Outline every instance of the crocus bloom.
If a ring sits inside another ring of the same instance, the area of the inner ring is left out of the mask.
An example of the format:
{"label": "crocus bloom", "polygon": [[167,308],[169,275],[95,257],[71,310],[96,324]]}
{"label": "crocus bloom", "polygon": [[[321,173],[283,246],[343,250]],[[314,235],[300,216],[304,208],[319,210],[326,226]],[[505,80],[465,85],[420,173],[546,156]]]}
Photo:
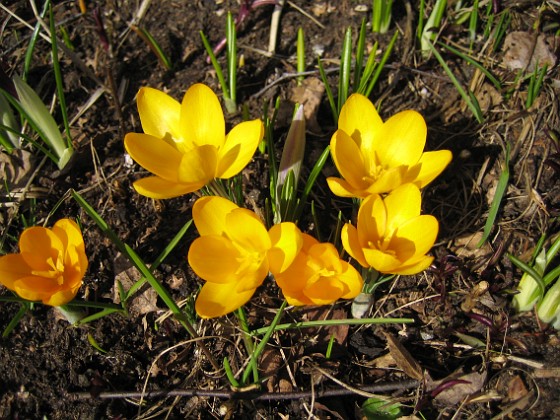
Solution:
{"label": "crocus bloom", "polygon": [[28,228],[23,231],[19,240],[19,254],[8,254],[0,257],[0,283],[16,293],[22,298],[32,301],[42,301],[45,305],[58,306],[66,304],[75,297],[82,283],[88,264],[83,238],[80,229],[74,221],[67,219],[60,219],[51,229],[37,226]]}
{"label": "crocus bloom", "polygon": [[371,194],[380,194],[387,193],[404,183],[413,183],[421,189],[437,177],[451,161],[451,151],[445,150],[422,153],[426,142],[427,130],[426,123],[420,114],[411,110],[403,111],[391,117],[384,124],[372,103],[364,95],[352,94],[342,108],[338,123],[338,129],[331,138],[330,147],[333,160],[342,178],[331,177],[326,180],[332,192],[337,196],[364,198]]}
{"label": "crocus bloom", "polygon": [[203,318],[212,318],[222,316],[239,308],[248,301],[270,272],[284,271],[294,259],[302,245],[302,234],[294,223],[288,222],[275,225],[268,231],[256,214],[248,209],[241,208],[225,198],[214,196],[200,198],[196,201],[192,210],[194,222],[200,235],[192,244],[188,253],[188,261],[194,272],[206,282],[198,295],[195,306],[197,313]]}
{"label": "crocus bloom", "polygon": [[436,218],[430,215],[420,215],[421,197],[418,187],[413,184],[404,184],[396,189],[384,198],[377,194],[371,195],[363,201],[359,209],[357,221],[357,228],[350,224],[344,225],[341,236],[344,249],[364,267],[372,267],[381,273],[400,274],[415,274],[424,270],[431,264],[434,258],[425,255],[432,247],[436,239],[439,226]]}
{"label": "crocus bloom", "polygon": [[236,125],[226,136],[224,115],[219,100],[210,88],[202,84],[195,84],[187,90],[181,104],[163,92],[143,86],[137,94],[137,103],[141,122],[144,133],[128,133],[125,137],[124,144],[129,155],[144,168],[155,175],[135,181],[134,187],[138,193],[153,198],[160,199],[176,197],[199,189],[216,178],[229,178],[237,174],[248,164],[264,134],[264,127],[261,120],[246,121]]}
{"label": "crocus bloom", "polygon": [[289,304],[298,306],[305,305],[321,305],[330,304],[341,298],[348,299],[356,297],[362,290],[363,282],[362,278],[355,268],[346,262],[340,259],[338,252],[331,243],[320,243],[310,235],[303,234],[303,246],[292,264],[284,271],[277,273],[273,273],[277,283]]}

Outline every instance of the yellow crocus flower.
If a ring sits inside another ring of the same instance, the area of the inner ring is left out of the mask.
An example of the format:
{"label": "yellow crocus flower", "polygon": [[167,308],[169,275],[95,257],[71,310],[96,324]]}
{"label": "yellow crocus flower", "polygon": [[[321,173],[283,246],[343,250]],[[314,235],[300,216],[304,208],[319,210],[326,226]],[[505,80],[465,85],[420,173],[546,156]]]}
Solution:
{"label": "yellow crocus flower", "polygon": [[203,286],[196,300],[195,309],[201,318],[215,318],[236,310],[248,301],[270,272],[284,271],[291,264],[301,247],[302,241],[301,232],[294,223],[288,222],[275,225],[268,231],[256,214],[248,209],[240,208],[232,202],[222,197],[212,196],[199,198],[195,203],[192,210],[194,222],[200,235],[192,244],[188,252],[188,261],[194,272],[206,282]]}
{"label": "yellow crocus flower", "polygon": [[305,305],[323,305],[330,304],[341,298],[348,299],[354,298],[361,292],[363,284],[362,278],[355,268],[346,262],[340,259],[338,252],[331,243],[320,243],[314,238],[307,234],[303,234],[303,247],[287,270],[277,273],[273,273],[277,283],[289,304],[298,306]]}
{"label": "yellow crocus flower", "polygon": [[24,299],[32,301],[41,301],[45,304],[53,306],[61,306],[74,299],[80,287],[88,265],[84,242],[80,229],[74,221],[67,219],[60,219],[51,229],[37,226],[28,228],[23,231],[19,239],[19,254],[8,254],[0,257],[0,283],[17,294]]}
{"label": "yellow crocus flower", "polygon": [[348,223],[343,227],[341,235],[344,248],[362,267],[371,267],[382,273],[410,275],[418,273],[429,267],[434,258],[426,255],[435,242],[439,227],[437,219],[430,215],[420,215],[421,207],[421,197],[419,187],[409,183],[397,188],[384,198],[377,194],[367,197],[362,203],[359,209],[356,227]]}
{"label": "yellow crocus flower", "polygon": [[333,160],[342,178],[331,177],[326,180],[332,192],[337,196],[366,198],[369,194],[380,194],[387,193],[405,183],[413,183],[421,189],[435,179],[451,161],[452,155],[450,151],[446,150],[423,152],[426,143],[427,129],[424,119],[418,112],[410,110],[400,112],[383,122],[370,100],[361,94],[353,94],[348,98],[341,111],[338,123],[338,129],[331,138],[330,147]]}
{"label": "yellow crocus flower", "polygon": [[181,104],[165,93],[149,87],[141,88],[137,96],[137,104],[141,122],[144,133],[128,133],[124,138],[125,149],[136,162],[154,175],[136,181],[133,186],[139,194],[156,199],[170,198],[196,191],[216,178],[227,179],[239,173],[250,161],[259,143],[264,135],[264,124],[258,119],[237,124],[226,136],[224,115],[218,98],[210,88],[202,84],[195,84],[187,90]]}

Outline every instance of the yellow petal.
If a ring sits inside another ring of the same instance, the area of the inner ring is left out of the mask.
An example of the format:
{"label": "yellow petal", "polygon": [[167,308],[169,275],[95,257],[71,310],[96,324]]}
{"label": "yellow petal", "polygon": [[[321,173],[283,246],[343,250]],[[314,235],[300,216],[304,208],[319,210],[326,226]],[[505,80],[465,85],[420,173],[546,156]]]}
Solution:
{"label": "yellow petal", "polygon": [[164,138],[168,141],[180,138],[180,132],[179,127],[181,107],[180,103],[165,93],[156,89],[144,87],[139,90],[137,97],[137,102],[139,114],[144,133],[160,138]]}
{"label": "yellow petal", "polygon": [[362,196],[364,198],[371,194],[382,194],[387,193],[393,190],[402,184],[406,174],[407,174],[407,166],[397,166],[399,167],[388,168],[384,170],[379,174],[378,178],[374,179]]}
{"label": "yellow petal", "polygon": [[125,148],[134,161],[153,174],[169,181],[177,181],[179,166],[183,155],[175,148],[162,139],[147,134],[129,133],[125,137],[124,142]]}
{"label": "yellow petal", "polygon": [[205,283],[196,299],[195,308],[198,315],[202,318],[206,319],[219,317],[227,314],[239,308],[249,301],[256,289],[246,291],[241,293],[235,291],[235,284],[228,283],[224,284],[209,283]]}
{"label": "yellow petal", "polygon": [[204,185],[214,179],[217,167],[217,150],[215,146],[209,145],[202,145],[204,146],[196,147],[189,152],[183,155],[180,164],[178,172],[178,181],[188,184],[192,183],[194,184],[201,183]]}
{"label": "yellow petal", "polygon": [[205,85],[201,84],[195,84],[188,89],[184,96],[181,106],[181,112],[180,123],[184,139],[198,146],[207,145],[213,145],[218,149],[223,146],[225,139],[225,123],[222,109],[219,100],[213,91]]}
{"label": "yellow petal", "polygon": [[332,276],[333,277],[321,277],[315,282],[306,287],[303,292],[315,305],[324,305],[333,303],[341,297],[344,293],[344,286],[336,277]]}
{"label": "yellow petal", "polygon": [[420,215],[421,205],[421,197],[420,190],[413,184],[409,183],[401,186],[391,192],[384,200],[387,213],[387,230],[385,235],[392,235],[393,231],[409,220]]}
{"label": "yellow petal", "polygon": [[268,260],[267,260],[264,255],[259,259],[254,258],[249,258],[244,262],[246,266],[245,269],[238,272],[238,277],[236,281],[237,285],[235,290],[240,293],[255,289],[261,285],[266,278],[269,272]]}
{"label": "yellow petal", "polygon": [[319,243],[314,237],[313,239],[315,242],[307,251],[308,256],[312,259],[315,264],[314,265],[320,266],[320,267],[332,272],[339,273],[342,271],[342,262],[340,258],[339,254],[335,247],[330,243]]}
{"label": "yellow petal", "polygon": [[345,197],[349,198],[354,197],[363,197],[367,196],[367,192],[360,190],[355,189],[347,182],[343,178],[328,177],[327,182],[330,189],[333,194],[340,197]]}
{"label": "yellow petal", "polygon": [[414,243],[414,255],[423,255],[430,251],[436,240],[438,232],[439,226],[437,219],[430,215],[420,215],[404,223],[397,229],[395,237],[391,241],[389,247],[396,250],[397,254],[402,261],[404,259],[400,257],[401,254],[400,249],[406,247],[403,241],[408,241]]}
{"label": "yellow petal", "polygon": [[16,293],[21,297],[25,299],[35,301],[39,300],[44,302],[49,300],[52,295],[64,289],[64,288],[58,285],[56,279],[53,279],[36,276],[28,276],[20,279],[14,284]]}
{"label": "yellow petal", "polygon": [[395,270],[393,274],[406,275],[410,275],[417,274],[427,269],[431,264],[435,257],[427,256],[423,256],[420,260],[413,263],[414,264],[408,263]]}
{"label": "yellow petal", "polygon": [[286,270],[293,262],[302,247],[303,243],[302,233],[294,223],[288,222],[284,222],[279,224],[272,226],[268,233],[271,241],[271,248],[267,253],[270,271],[275,275]]}
{"label": "yellow petal", "polygon": [[43,227],[35,226],[25,229],[22,233],[19,240],[20,255],[33,270],[40,271],[49,271],[54,269],[53,265],[64,258],[64,250],[62,241],[58,237],[52,230]]}
{"label": "yellow petal", "polygon": [[369,266],[373,268],[382,273],[394,274],[402,264],[400,260],[392,254],[386,253],[377,249],[364,249],[364,254]]}
{"label": "yellow petal", "polygon": [[417,111],[407,110],[399,113],[393,116],[383,124],[383,131],[379,134],[383,140],[376,145],[377,156],[381,164],[386,167],[395,167],[400,165],[413,166],[418,162],[421,156],[425,145],[427,133],[427,127],[424,119]]}
{"label": "yellow petal", "polygon": [[31,268],[22,257],[21,254],[8,254],[0,257],[0,284],[15,292],[15,282],[25,277],[31,276]]}
{"label": "yellow petal", "polygon": [[226,225],[225,232],[228,237],[237,247],[250,252],[258,252],[265,254],[271,246],[271,240],[262,221],[251,210],[241,208],[231,210],[226,216]]}
{"label": "yellow petal", "polygon": [[264,126],[261,120],[254,120],[240,123],[233,128],[227,136],[224,145],[219,149],[218,156],[218,168],[216,172],[216,177],[225,179],[230,178],[242,171],[251,160],[258,146],[264,135]]}
{"label": "yellow petal", "polygon": [[375,142],[384,141],[379,136],[383,123],[371,101],[366,97],[360,94],[352,94],[342,107],[338,122],[338,128],[352,137],[357,146],[361,149],[363,154],[370,155],[375,148]]}
{"label": "yellow petal", "polygon": [[342,229],[341,236],[343,246],[347,253],[353,258],[361,265],[364,267],[369,267],[369,265],[365,258],[362,248],[358,238],[358,231],[353,225],[346,223]]}
{"label": "yellow petal", "polygon": [[208,235],[197,238],[191,245],[188,252],[188,260],[189,264],[195,273],[201,278],[209,282],[217,283],[221,284],[237,280],[236,272],[239,266],[238,260],[240,256],[239,252],[228,239],[222,236],[214,235]]}
{"label": "yellow petal", "polygon": [[359,272],[351,265],[343,261],[343,272],[338,275],[338,279],[346,286],[345,291],[346,293],[340,296],[345,299],[350,299],[354,298],[361,293],[363,286],[363,279]]}
{"label": "yellow petal", "polygon": [[438,151],[424,152],[417,165],[418,167],[418,173],[414,174],[415,167],[411,168],[412,176],[407,175],[405,180],[409,182],[413,182],[422,188],[429,184],[438,176],[439,176],[452,160],[452,153],[448,150],[440,150]]}
{"label": "yellow petal", "polygon": [[74,289],[62,290],[53,294],[52,295],[42,299],[43,303],[47,305],[54,306],[59,306],[64,305],[73,300],[77,294],[79,287]]}
{"label": "yellow petal", "polygon": [[385,204],[383,200],[379,195],[375,194],[367,197],[362,203],[359,208],[357,222],[358,240],[362,247],[369,247],[367,244],[371,242],[376,243],[381,242],[386,231],[387,217],[387,212]]}
{"label": "yellow petal", "polygon": [[64,257],[65,271],[65,275],[76,276],[80,278],[73,281],[79,281],[80,283],[87,270],[88,264],[87,256],[85,252],[85,246],[81,230],[75,222],[69,219],[61,219],[53,226],[52,231],[63,241],[63,247],[67,250]]}
{"label": "yellow petal", "polygon": [[364,163],[364,159],[360,150],[356,143],[348,134],[341,130],[337,130],[331,139],[330,145],[331,155],[338,170],[341,175],[354,189],[361,190],[366,189],[369,184],[365,180],[369,175]]}
{"label": "yellow petal", "polygon": [[195,203],[192,210],[193,219],[198,231],[201,236],[214,234],[217,235],[222,235],[226,230],[226,215],[235,209],[240,208],[229,200],[217,196],[201,197]]}
{"label": "yellow petal", "polygon": [[135,181],[133,185],[136,191],[141,195],[155,199],[166,199],[181,196],[196,191],[204,186],[202,182],[187,184],[173,182],[165,180],[156,176],[148,177]]}

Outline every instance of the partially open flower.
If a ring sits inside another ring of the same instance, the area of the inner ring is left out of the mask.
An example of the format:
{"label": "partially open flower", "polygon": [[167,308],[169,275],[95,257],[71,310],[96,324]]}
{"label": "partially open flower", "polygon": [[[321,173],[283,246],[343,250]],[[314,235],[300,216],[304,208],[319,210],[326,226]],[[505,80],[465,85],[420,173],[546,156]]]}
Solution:
{"label": "partially open flower", "polygon": [[342,298],[349,299],[356,297],[362,290],[363,282],[362,278],[355,268],[341,259],[335,247],[329,243],[320,243],[310,235],[303,234],[303,246],[292,264],[286,270],[279,272],[272,272],[288,303],[292,305],[323,305],[330,304]]}
{"label": "partially open flower", "polygon": [[364,198],[370,195],[387,193],[404,183],[413,183],[421,189],[435,179],[451,161],[452,156],[449,150],[423,152],[426,143],[427,129],[425,121],[419,113],[411,110],[403,111],[391,117],[384,124],[374,106],[368,98],[359,94],[352,94],[342,107],[338,123],[338,129],[331,138],[330,149],[335,164],[342,178],[331,177],[326,180],[333,194],[343,197],[355,197]]}
{"label": "partially open flower", "polygon": [[28,228],[22,232],[19,241],[20,254],[8,254],[0,257],[0,283],[23,298],[32,301],[41,301],[45,304],[53,306],[63,305],[74,299],[82,283],[88,264],[83,238],[80,229],[74,221],[67,219],[61,219],[50,229],[36,226]]}
{"label": "partially open flower", "polygon": [[292,262],[302,245],[302,234],[294,223],[288,222],[275,225],[268,231],[256,214],[247,209],[241,208],[225,198],[214,196],[198,198],[193,207],[193,218],[200,235],[192,244],[188,253],[188,261],[194,272],[206,282],[198,295],[195,306],[197,313],[203,318],[212,318],[224,315],[237,309],[247,302],[262,283],[270,271],[281,271],[286,269]]}
{"label": "partially open flower", "polygon": [[127,151],[134,160],[155,175],[135,181],[134,187],[138,193],[153,198],[160,199],[176,197],[199,189],[216,178],[230,178],[237,174],[248,164],[264,134],[264,127],[261,120],[246,121],[236,125],[226,136],[224,115],[219,100],[211,89],[202,84],[195,84],[187,90],[181,104],[163,92],[147,87],[141,88],[137,96],[138,109],[144,133],[127,133],[124,142]]}
{"label": "partially open flower", "polygon": [[343,228],[341,235],[343,245],[345,250],[364,267],[372,267],[381,273],[398,274],[416,274],[428,268],[434,258],[426,255],[435,242],[438,232],[439,226],[436,218],[430,215],[420,215],[421,207],[421,196],[418,187],[412,184],[406,184],[397,188],[384,199],[376,194],[370,196],[363,201],[358,212],[357,227],[347,223]]}

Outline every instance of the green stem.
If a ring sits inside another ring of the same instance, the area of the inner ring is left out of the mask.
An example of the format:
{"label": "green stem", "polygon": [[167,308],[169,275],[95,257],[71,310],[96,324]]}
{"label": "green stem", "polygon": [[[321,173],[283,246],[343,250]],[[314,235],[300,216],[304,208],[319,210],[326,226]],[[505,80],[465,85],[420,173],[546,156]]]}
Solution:
{"label": "green stem", "polygon": [[[249,365],[255,364],[268,342],[272,334],[275,330],[280,320],[287,305],[287,301],[285,299],[282,304],[278,310],[271,324],[266,328],[267,330],[261,341],[253,353]],[[245,384],[252,369],[246,369],[243,374],[242,379],[242,383]]]}
{"label": "green stem", "polygon": [[[248,354],[253,354],[255,350],[254,343],[248,325],[245,313],[241,306],[236,312],[243,335],[243,340]],[[253,379],[254,383],[258,383],[259,380],[257,363],[256,365],[255,360],[256,359],[251,359],[250,367],[253,372]]]}

